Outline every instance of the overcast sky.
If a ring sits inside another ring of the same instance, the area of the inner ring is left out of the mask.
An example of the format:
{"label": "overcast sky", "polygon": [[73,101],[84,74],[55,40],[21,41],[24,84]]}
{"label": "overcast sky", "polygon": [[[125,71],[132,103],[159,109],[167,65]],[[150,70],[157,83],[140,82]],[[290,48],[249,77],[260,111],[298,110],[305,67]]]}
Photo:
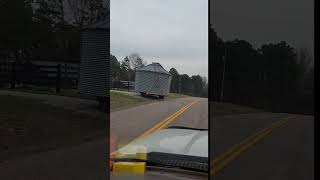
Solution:
{"label": "overcast sky", "polygon": [[159,62],[169,71],[171,67],[175,67],[180,74],[194,75],[198,74],[208,77],[208,0],[110,0],[111,22],[110,21],[111,28],[110,36],[111,42],[111,53],[116,56],[118,60],[123,60],[123,58],[131,53],[136,52],[149,63],[154,62]]}
{"label": "overcast sky", "polygon": [[314,28],[313,21],[313,0],[232,0],[215,0],[210,3],[210,20],[218,35],[220,37],[224,40],[232,40],[236,38],[247,40],[255,47],[259,47],[262,43],[277,42],[284,40],[294,47],[304,47],[309,49],[313,53]]}

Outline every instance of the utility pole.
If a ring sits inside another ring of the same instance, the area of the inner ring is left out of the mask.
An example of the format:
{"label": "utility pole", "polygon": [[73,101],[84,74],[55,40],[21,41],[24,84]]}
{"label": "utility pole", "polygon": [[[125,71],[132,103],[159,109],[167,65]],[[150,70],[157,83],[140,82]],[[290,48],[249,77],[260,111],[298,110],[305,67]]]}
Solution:
{"label": "utility pole", "polygon": [[179,93],[180,95],[181,83],[181,75],[179,75],[180,79],[179,77]]}
{"label": "utility pole", "polygon": [[224,86],[225,72],[226,65],[227,53],[227,48],[225,48],[225,55],[223,57],[224,66],[223,70],[222,79],[222,84],[221,91],[220,102],[223,98]]}

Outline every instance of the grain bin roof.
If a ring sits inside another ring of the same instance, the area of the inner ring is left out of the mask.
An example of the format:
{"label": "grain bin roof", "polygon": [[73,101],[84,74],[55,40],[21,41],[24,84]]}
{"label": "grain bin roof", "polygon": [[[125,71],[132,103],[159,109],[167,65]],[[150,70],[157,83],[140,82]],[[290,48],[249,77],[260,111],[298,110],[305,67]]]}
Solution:
{"label": "grain bin roof", "polygon": [[169,72],[164,69],[160,63],[154,63],[150,64],[146,66],[142,67],[136,70],[139,71],[146,71],[159,73],[163,74],[172,75]]}

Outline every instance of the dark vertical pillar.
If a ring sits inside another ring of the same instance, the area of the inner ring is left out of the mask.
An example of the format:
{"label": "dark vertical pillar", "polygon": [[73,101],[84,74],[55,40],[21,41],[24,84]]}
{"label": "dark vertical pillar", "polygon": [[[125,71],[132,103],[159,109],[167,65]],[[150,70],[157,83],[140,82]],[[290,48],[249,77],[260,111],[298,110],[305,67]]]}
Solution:
{"label": "dark vertical pillar", "polygon": [[61,64],[58,64],[57,67],[56,84],[56,93],[60,93],[61,85]]}
{"label": "dark vertical pillar", "polygon": [[10,88],[13,89],[15,88],[16,78],[16,62],[13,62],[11,65],[11,84]]}

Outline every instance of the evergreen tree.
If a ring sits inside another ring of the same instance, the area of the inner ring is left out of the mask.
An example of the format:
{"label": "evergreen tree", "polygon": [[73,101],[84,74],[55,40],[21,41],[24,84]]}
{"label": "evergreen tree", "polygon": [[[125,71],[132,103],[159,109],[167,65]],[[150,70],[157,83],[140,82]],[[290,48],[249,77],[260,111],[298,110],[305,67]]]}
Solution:
{"label": "evergreen tree", "polygon": [[170,88],[170,92],[175,93],[179,93],[180,77],[179,73],[178,72],[175,68],[171,68],[169,72],[172,76]]}
{"label": "evergreen tree", "polygon": [[33,26],[32,20],[33,12],[30,1],[13,0],[7,1],[1,2],[0,7],[0,21],[1,25],[0,32],[0,44],[4,50],[5,49],[14,55],[16,60],[18,61],[26,54],[31,50],[32,46],[32,24]]}

